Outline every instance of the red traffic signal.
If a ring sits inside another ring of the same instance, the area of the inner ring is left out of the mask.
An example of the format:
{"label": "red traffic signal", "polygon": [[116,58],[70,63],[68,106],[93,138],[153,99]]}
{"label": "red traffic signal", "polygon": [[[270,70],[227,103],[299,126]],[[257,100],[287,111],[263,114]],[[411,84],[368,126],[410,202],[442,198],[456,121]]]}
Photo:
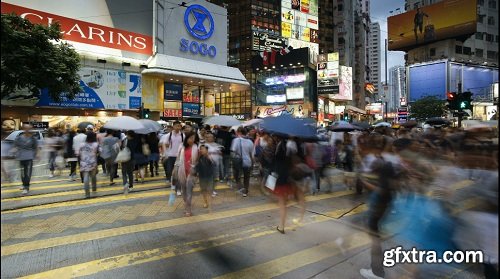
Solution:
{"label": "red traffic signal", "polygon": [[447,100],[451,101],[456,99],[457,95],[455,92],[448,92],[447,95]]}

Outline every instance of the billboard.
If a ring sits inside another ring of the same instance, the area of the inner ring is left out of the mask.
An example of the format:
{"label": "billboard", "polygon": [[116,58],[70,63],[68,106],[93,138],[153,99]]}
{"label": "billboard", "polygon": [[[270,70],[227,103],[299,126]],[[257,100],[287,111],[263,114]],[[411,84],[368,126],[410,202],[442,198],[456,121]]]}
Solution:
{"label": "billboard", "polygon": [[353,86],[352,73],[352,67],[342,66],[340,66],[340,73],[339,90],[339,94],[335,95],[334,96],[334,100],[352,100],[353,91],[352,84]]}
{"label": "billboard", "polygon": [[56,102],[49,97],[49,93],[47,89],[42,89],[38,95],[28,92],[22,90],[11,93],[3,97],[1,103],[4,105],[48,107],[94,109],[118,109],[123,110],[139,108],[141,104],[142,88],[141,74],[129,72],[122,70],[105,69],[89,67],[82,67],[78,73],[80,77],[80,85],[83,91],[76,95],[74,99],[70,99],[62,93],[60,102]]}
{"label": "billboard", "polygon": [[447,77],[446,79],[446,61],[441,62],[429,64],[413,65],[409,67],[408,76],[409,83],[408,88],[408,94],[409,102],[414,102],[427,96],[435,96],[444,100],[447,89],[446,86]]}
{"label": "billboard", "polygon": [[492,98],[490,89],[491,85],[498,82],[498,68],[484,67],[480,66],[464,65],[463,64],[450,62],[449,65],[449,91],[454,92],[458,91],[458,84],[461,80],[462,86],[462,92],[469,91],[473,93],[473,99],[477,100],[481,99],[486,101]]}
{"label": "billboard", "polygon": [[181,101],[183,98],[183,86],[182,84],[178,84],[165,82],[164,85],[164,100],[167,101],[173,101],[171,100]]}
{"label": "billboard", "polygon": [[282,37],[295,39],[300,41],[318,43],[318,36],[317,31],[319,26],[318,19],[318,7],[317,0],[281,0],[281,13]]}
{"label": "billboard", "polygon": [[287,40],[281,37],[269,35],[270,34],[255,31],[253,32],[252,43],[252,50],[261,51],[271,51],[271,49],[278,50],[278,51],[286,47],[287,45]]}
{"label": "billboard", "polygon": [[397,15],[388,18],[388,50],[400,50],[405,51],[417,47],[418,45],[427,44],[436,41],[474,34],[476,32],[477,4],[476,0],[446,0],[414,10]]}
{"label": "billboard", "polygon": [[334,94],[339,93],[339,65],[338,61],[334,62],[322,62],[317,64],[317,80],[318,94]]}
{"label": "billboard", "polygon": [[153,12],[136,12],[154,8],[150,0],[98,0],[90,1],[70,0],[64,1],[64,5],[56,1],[46,1],[28,0],[20,1],[8,0],[1,3],[1,13],[13,13],[17,14],[33,23],[38,23],[46,25],[56,22],[60,23],[64,40],[70,41],[77,51],[87,51],[95,54],[119,56],[146,60],[153,52],[152,24]]}

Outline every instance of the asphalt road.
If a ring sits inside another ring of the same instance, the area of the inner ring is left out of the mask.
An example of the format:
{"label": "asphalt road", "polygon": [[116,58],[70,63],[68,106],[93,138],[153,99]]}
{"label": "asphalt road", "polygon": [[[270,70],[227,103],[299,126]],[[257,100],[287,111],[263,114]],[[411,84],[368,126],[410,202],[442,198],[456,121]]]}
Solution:
{"label": "asphalt road", "polygon": [[[169,189],[162,176],[148,178],[145,184],[136,184],[137,191],[124,195],[120,185],[109,186],[105,178],[100,176],[98,190],[91,199],[85,199],[81,183],[68,181],[65,175],[49,179],[43,175],[35,178],[29,196],[21,196],[18,182],[2,183],[1,278],[268,278],[360,278],[359,268],[369,268],[371,239],[365,229],[368,194],[358,195],[343,185],[341,177],[335,177],[336,184],[333,192],[307,196],[306,215],[303,224],[295,225],[290,221],[299,214],[297,205],[291,200],[285,236],[275,230],[279,219],[277,203],[273,197],[265,195],[253,184],[248,198],[244,198],[228,185],[218,184],[212,213],[203,207],[199,189],[195,190],[193,217],[184,218],[182,201],[178,197],[172,206],[168,204]],[[463,179],[450,186],[456,191],[454,197],[459,211],[474,208],[479,204],[470,194],[474,182]],[[439,269],[439,277],[462,278],[480,278],[481,271],[478,266],[456,266]],[[414,269],[402,265],[386,269],[387,278],[410,278]],[[383,247],[397,246],[389,233]]]}

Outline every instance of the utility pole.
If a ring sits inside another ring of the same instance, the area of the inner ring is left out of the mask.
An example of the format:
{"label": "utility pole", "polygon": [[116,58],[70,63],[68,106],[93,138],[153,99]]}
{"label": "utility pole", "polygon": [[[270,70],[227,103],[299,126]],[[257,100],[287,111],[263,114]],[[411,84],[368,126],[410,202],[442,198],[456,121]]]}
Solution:
{"label": "utility pole", "polygon": [[[384,47],[385,55],[384,54],[385,62],[385,86],[389,87],[388,86],[388,81],[387,83],[388,77],[388,68],[387,64],[388,58],[387,59],[388,49],[388,39],[385,39],[385,49]],[[384,104],[385,110],[385,114],[384,121],[387,122],[388,107],[387,104],[387,94],[385,94],[384,99],[385,97]],[[388,92],[389,91],[385,92],[388,93]]]}
{"label": "utility pole", "polygon": [[[461,128],[462,124],[462,116],[464,112],[463,111],[461,107],[459,105],[458,112],[458,122],[457,124],[458,128]],[[461,96],[462,90],[462,84],[460,81],[458,84],[457,92],[457,96]],[[460,98],[459,99],[460,101]]]}

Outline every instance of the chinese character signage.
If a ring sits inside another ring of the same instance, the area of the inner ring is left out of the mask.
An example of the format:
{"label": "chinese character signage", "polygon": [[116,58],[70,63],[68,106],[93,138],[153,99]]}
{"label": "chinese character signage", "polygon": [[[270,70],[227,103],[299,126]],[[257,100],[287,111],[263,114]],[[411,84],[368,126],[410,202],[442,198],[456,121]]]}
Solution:
{"label": "chinese character signage", "polygon": [[199,115],[200,113],[200,104],[187,103],[183,103],[182,106],[182,116],[188,116]]}
{"label": "chinese character signage", "polygon": [[49,97],[49,93],[47,89],[41,90],[41,94],[36,106],[60,107],[73,108],[108,109],[118,109],[122,110],[140,108],[142,93],[141,75],[134,73],[128,73],[122,70],[115,70],[85,67],[79,71],[80,78],[80,85],[83,91],[75,96],[72,100],[65,94],[61,94],[61,102],[56,102]]}
{"label": "chinese character signage", "polygon": [[178,84],[170,83],[165,82],[164,87],[164,100],[169,100],[181,101],[183,98],[183,86],[182,84]]}

